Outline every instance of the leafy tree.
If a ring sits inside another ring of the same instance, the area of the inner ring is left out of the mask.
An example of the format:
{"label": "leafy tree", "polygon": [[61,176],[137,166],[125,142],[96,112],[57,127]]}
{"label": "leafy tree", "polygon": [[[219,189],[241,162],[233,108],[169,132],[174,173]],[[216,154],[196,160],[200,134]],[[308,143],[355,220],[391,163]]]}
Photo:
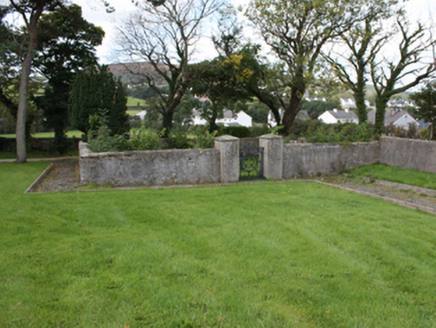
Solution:
{"label": "leafy tree", "polygon": [[[140,58],[151,64],[152,71],[132,71],[131,73],[141,75],[144,79],[145,83],[157,93],[158,97],[155,103],[157,111],[162,115],[162,127],[167,135],[172,128],[174,112],[179,105],[190,83],[191,75],[189,64],[191,60],[193,47],[198,38],[201,25],[207,18],[214,14],[221,5],[221,0],[168,0],[159,2],[153,1],[144,1],[138,5],[141,11],[136,15],[132,17],[121,32],[120,44],[125,52],[134,58],[133,62]],[[169,93],[162,92],[162,85],[156,82],[163,78],[168,87]]]}
{"label": "leafy tree", "polygon": [[421,91],[411,95],[411,99],[414,100],[418,107],[413,113],[418,119],[422,119],[427,122],[431,123],[430,129],[429,140],[436,140],[436,92],[435,81],[432,82],[427,82],[426,86]]}
{"label": "leafy tree", "polygon": [[87,70],[78,73],[72,85],[69,106],[70,111],[71,125],[86,134],[90,129],[90,124],[89,120],[90,116],[95,115],[106,116],[107,120],[106,123],[110,130],[112,135],[120,135],[130,130],[126,106],[127,100],[121,80],[116,81],[112,73],[109,72],[107,66],[100,67],[92,67]]}
{"label": "leafy tree", "polygon": [[61,5],[52,13],[43,15],[38,24],[39,33],[38,42],[38,51],[34,64],[48,80],[44,95],[34,99],[38,107],[43,110],[46,126],[54,129],[55,135],[54,142],[56,150],[62,153],[67,150],[66,135],[66,129],[68,125],[68,103],[70,87],[76,73],[82,68],[97,64],[97,58],[95,54],[95,47],[101,44],[104,35],[104,31],[83,19],[81,7],[75,4],[68,6]]}
{"label": "leafy tree", "polygon": [[236,14],[232,7],[228,7],[221,15],[220,23],[218,26],[220,32],[220,36],[214,36],[213,39],[216,49],[222,56],[227,58],[226,64],[231,66],[236,79],[245,89],[250,94],[257,99],[272,112],[279,126],[282,119],[279,112],[281,105],[280,98],[276,96],[282,92],[281,87],[280,79],[284,77],[277,67],[269,67],[264,63],[259,55],[260,46],[249,43],[242,44],[242,27],[238,25]]}
{"label": "leafy tree", "polygon": [[283,67],[286,71],[286,79],[283,79],[285,95],[281,94],[276,95],[283,106],[284,112],[283,123],[284,127],[283,134],[290,134],[290,128],[300,109],[302,100],[306,90],[314,78],[321,51],[325,44],[350,29],[356,20],[360,19],[359,11],[365,1],[337,0],[322,0],[318,1],[308,0],[295,1],[281,0],[252,0],[247,12],[249,18],[261,32],[264,40],[272,49],[281,61]]}
{"label": "leafy tree", "polygon": [[15,97],[16,90],[13,90],[12,85],[16,84],[18,77],[17,69],[21,61],[20,58],[20,43],[23,39],[23,36],[11,26],[7,22],[6,17],[11,9],[6,6],[0,6],[0,102],[16,120],[18,108]]}
{"label": "leafy tree", "polygon": [[242,84],[238,81],[233,69],[233,65],[229,65],[228,60],[220,56],[211,61],[204,61],[198,64],[192,66],[192,72],[191,91],[194,95],[201,96],[206,96],[207,100],[198,102],[196,107],[202,111],[202,116],[208,123],[210,132],[217,130],[216,119],[223,114],[223,109],[241,100],[247,100],[249,96]]}

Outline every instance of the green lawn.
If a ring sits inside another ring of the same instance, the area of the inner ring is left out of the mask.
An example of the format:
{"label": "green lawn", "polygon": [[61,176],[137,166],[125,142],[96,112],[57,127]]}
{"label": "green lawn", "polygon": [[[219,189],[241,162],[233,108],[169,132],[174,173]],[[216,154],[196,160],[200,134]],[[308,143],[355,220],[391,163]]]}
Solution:
{"label": "green lawn", "polygon": [[131,97],[127,97],[127,107],[134,107],[139,105],[140,106],[146,106],[146,101],[142,99],[138,98]]}
{"label": "green lawn", "polygon": [[237,327],[436,327],[436,221],[434,216],[381,201],[313,183],[304,182],[244,184],[221,187],[44,194],[22,194],[49,163],[29,163],[24,165],[0,163],[0,327],[145,327]]}
{"label": "green lawn", "polygon": [[356,169],[345,171],[348,173],[355,175],[367,177],[394,182],[416,186],[426,188],[432,189],[436,189],[436,174],[432,173],[414,170],[406,169],[399,168],[390,166],[383,164],[373,164],[371,165],[363,166]]}
{"label": "green lawn", "polygon": [[[37,138],[54,138],[54,132],[41,132],[39,133],[34,133],[33,132],[32,137]],[[83,132],[82,132],[78,130],[74,130],[70,131],[67,131],[67,137],[70,138],[76,137],[77,138],[81,138]],[[14,138],[17,136],[14,134],[2,134],[0,137],[10,138]]]}

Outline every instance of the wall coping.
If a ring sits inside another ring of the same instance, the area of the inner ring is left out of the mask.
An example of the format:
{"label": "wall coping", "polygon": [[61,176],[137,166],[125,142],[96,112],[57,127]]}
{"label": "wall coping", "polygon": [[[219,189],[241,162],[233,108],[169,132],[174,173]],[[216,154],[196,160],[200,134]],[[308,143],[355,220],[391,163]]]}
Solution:
{"label": "wall coping", "polygon": [[436,143],[436,140],[427,140],[417,139],[405,138],[395,137],[387,136],[383,136],[379,139],[384,140],[382,139],[392,140],[396,140],[409,141],[425,143]]}
{"label": "wall coping", "polygon": [[283,137],[278,135],[272,134],[265,134],[267,135],[263,135],[258,138],[260,139],[283,139]]}
{"label": "wall coping", "polygon": [[95,153],[90,150],[88,143],[84,142],[79,142],[79,157],[107,157],[128,156],[132,156],[137,155],[142,153],[146,154],[147,153],[161,153],[184,152],[188,152],[197,151],[201,153],[206,152],[210,152],[208,151],[214,152],[217,150],[213,148],[205,148],[177,149],[155,150],[142,150],[128,151],[106,152],[99,152]]}
{"label": "wall coping", "polygon": [[223,142],[233,142],[239,140],[239,138],[229,135],[223,135],[219,137],[216,137],[215,139],[216,141]]}

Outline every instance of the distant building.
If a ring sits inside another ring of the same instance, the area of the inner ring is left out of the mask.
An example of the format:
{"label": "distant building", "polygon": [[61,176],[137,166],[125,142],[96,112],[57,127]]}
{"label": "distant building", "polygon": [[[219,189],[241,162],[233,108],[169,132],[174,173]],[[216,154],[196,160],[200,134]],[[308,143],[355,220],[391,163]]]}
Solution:
{"label": "distant building", "polygon": [[[406,130],[410,129],[409,128],[409,124],[414,124],[419,125],[417,121],[406,111],[389,109],[386,109],[384,121],[384,126],[388,126],[392,125],[396,127],[400,127]],[[375,119],[376,111],[372,109],[368,114],[368,122],[375,124]]]}
{"label": "distant building", "polygon": [[[268,114],[267,121],[268,125],[273,128],[274,127],[277,125],[275,118],[271,110]],[[301,120],[305,120],[309,119],[309,116],[307,111],[305,110],[300,110],[297,114],[296,118]],[[279,109],[280,120],[283,121],[284,111],[283,109]]]}
{"label": "distant building", "polygon": [[340,103],[342,108],[347,109],[356,108],[356,104],[354,99],[352,98],[340,98]]}
{"label": "distant building", "polygon": [[[230,110],[226,109],[223,112],[223,117],[216,120],[216,125],[231,126],[239,126],[252,127],[252,117],[247,114],[243,111],[239,112],[235,114]],[[208,125],[207,121],[201,117],[202,112],[195,110],[193,112],[193,125]]]}
{"label": "distant building", "polygon": [[409,107],[411,107],[415,108],[416,106],[415,102],[411,100],[407,99],[395,99],[391,98],[387,104],[387,107],[393,109],[401,109]]}
{"label": "distant building", "polygon": [[357,124],[358,122],[358,118],[356,114],[348,109],[343,110],[333,109],[334,110],[330,110],[326,111],[318,117],[318,120],[322,121],[322,122],[327,124],[346,123],[353,123]]}
{"label": "distant building", "polygon": [[140,112],[135,115],[134,116],[134,117],[138,117],[139,119],[143,121],[146,115],[146,111],[144,110]]}

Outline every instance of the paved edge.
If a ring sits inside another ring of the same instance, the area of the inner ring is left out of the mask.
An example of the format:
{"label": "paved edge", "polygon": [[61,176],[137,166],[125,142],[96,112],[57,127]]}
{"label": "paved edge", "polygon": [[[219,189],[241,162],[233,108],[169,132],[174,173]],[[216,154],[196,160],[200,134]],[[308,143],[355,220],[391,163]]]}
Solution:
{"label": "paved edge", "polygon": [[398,183],[382,180],[374,179],[376,180],[370,180],[374,183],[379,185],[397,188],[397,189],[410,190],[417,193],[423,193],[429,195],[436,196],[436,190],[420,187],[404,184]]}
{"label": "paved edge", "polygon": [[50,172],[53,168],[54,167],[54,163],[51,163],[40,175],[31,185],[24,193],[30,193],[34,192],[34,191],[38,185]]}
{"label": "paved edge", "polygon": [[422,211],[431,214],[436,215],[436,209],[431,207],[416,204],[409,202],[404,201],[391,198],[390,197],[382,196],[375,194],[358,190],[351,188],[344,187],[342,186],[324,182],[322,182],[318,180],[311,180],[314,182],[324,185],[341,189],[342,190],[352,192],[359,194],[373,197],[381,199],[385,201],[389,202],[408,208]]}

